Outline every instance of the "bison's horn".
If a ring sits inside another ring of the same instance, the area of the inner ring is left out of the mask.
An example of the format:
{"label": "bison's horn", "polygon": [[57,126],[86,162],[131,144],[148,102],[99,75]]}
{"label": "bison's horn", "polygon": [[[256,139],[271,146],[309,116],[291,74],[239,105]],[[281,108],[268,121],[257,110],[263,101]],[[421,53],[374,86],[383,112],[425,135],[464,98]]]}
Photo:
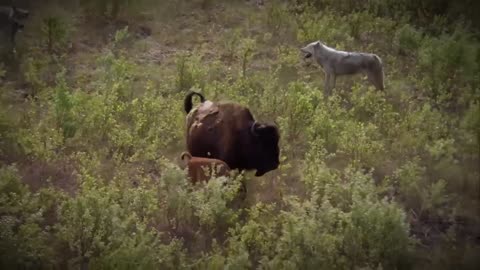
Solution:
{"label": "bison's horn", "polygon": [[255,136],[259,136],[259,135],[256,131],[256,126],[257,122],[255,121],[254,121],[251,126],[250,130],[253,135]]}

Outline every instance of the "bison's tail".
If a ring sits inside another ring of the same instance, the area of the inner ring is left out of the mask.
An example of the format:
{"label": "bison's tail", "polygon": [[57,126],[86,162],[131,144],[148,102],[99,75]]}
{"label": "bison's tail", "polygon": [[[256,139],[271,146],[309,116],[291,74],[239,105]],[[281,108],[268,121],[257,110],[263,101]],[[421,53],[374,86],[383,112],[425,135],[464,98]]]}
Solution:
{"label": "bison's tail", "polygon": [[187,114],[189,113],[193,106],[192,101],[192,97],[195,95],[197,95],[202,103],[206,100],[205,99],[203,95],[199,93],[194,91],[190,91],[190,93],[188,93],[184,100],[184,109]]}
{"label": "bison's tail", "polygon": [[190,160],[192,157],[190,153],[188,152],[182,152],[181,155],[181,160],[184,161],[185,161],[185,157],[187,157],[187,160]]}

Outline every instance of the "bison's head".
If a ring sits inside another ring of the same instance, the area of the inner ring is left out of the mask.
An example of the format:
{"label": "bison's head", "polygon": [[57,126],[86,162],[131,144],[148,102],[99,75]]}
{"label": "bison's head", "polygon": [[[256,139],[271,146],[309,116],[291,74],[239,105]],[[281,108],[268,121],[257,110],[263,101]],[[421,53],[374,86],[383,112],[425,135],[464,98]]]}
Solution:
{"label": "bison's head", "polygon": [[251,158],[257,171],[255,175],[257,176],[261,176],[270,171],[278,168],[279,164],[279,146],[278,146],[280,135],[277,126],[272,124],[262,124],[255,122],[251,125],[250,131],[250,135],[252,138],[253,146],[251,155]]}

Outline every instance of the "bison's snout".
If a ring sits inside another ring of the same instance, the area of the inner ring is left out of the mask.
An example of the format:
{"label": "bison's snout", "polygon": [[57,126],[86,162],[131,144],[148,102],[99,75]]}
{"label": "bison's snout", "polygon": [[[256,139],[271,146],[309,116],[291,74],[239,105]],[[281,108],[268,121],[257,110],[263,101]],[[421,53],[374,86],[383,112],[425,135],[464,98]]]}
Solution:
{"label": "bison's snout", "polygon": [[263,176],[265,174],[270,171],[276,170],[279,166],[280,165],[279,161],[275,161],[271,166],[267,168],[257,169],[255,176],[260,177],[258,176]]}

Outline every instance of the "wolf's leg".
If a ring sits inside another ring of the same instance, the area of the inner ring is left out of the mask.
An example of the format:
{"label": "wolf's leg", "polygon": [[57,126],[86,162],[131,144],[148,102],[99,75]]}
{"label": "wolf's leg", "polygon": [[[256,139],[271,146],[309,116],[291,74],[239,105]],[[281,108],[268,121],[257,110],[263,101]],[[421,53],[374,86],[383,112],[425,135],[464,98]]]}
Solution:
{"label": "wolf's leg", "polygon": [[383,92],[385,87],[384,84],[384,75],[383,68],[380,68],[380,69],[377,74],[378,74],[377,77],[377,84],[378,89],[382,90]]}
{"label": "wolf's leg", "polygon": [[330,94],[330,88],[329,90],[330,84],[330,74],[327,72],[325,72],[325,76],[324,89],[326,95],[329,96]]}
{"label": "wolf's leg", "polygon": [[380,71],[368,71],[367,74],[367,76],[370,82],[374,85],[377,90],[384,90],[383,81],[383,73]]}
{"label": "wolf's leg", "polygon": [[331,78],[330,95],[331,93],[331,92],[336,86],[336,77],[335,73],[332,73]]}
{"label": "wolf's leg", "polygon": [[373,73],[371,71],[367,71],[366,74],[369,82],[376,87],[377,87],[375,82]]}

